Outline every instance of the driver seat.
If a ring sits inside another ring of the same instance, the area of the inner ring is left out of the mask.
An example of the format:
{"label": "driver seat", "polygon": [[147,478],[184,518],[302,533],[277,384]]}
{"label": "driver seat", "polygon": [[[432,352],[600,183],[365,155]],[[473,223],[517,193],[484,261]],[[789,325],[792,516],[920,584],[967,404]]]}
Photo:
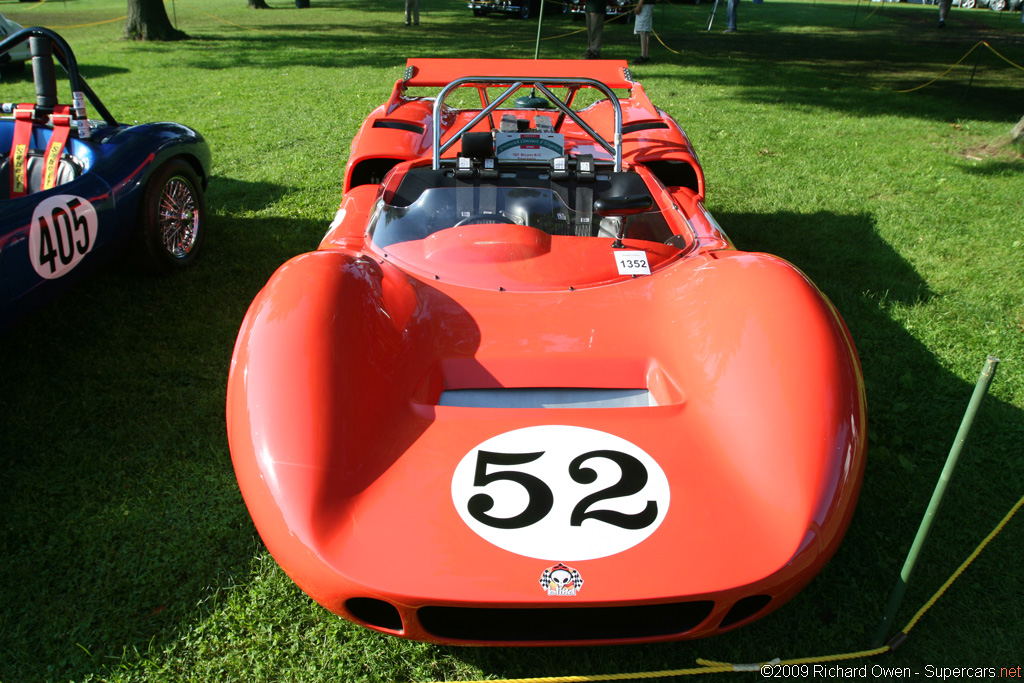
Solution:
{"label": "driver seat", "polygon": [[[25,163],[27,170],[26,194],[31,194],[40,191],[45,167],[45,152],[37,149],[32,149],[27,152]],[[84,169],[83,164],[69,154],[63,153],[59,161],[56,178],[55,187],[70,182],[83,173]],[[10,180],[11,165],[9,151],[0,152],[0,198],[9,199],[11,185]]]}

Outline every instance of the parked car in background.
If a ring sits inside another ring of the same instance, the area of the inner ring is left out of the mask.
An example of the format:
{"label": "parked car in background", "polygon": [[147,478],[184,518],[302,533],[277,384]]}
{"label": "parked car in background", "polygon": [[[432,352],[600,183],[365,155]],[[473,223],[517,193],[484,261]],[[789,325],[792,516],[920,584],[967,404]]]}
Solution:
{"label": "parked car in background", "polygon": [[1020,11],[1024,0],[960,0],[959,6],[966,9],[986,7],[994,11]]}
{"label": "parked car in background", "polygon": [[[23,70],[25,64],[30,58],[29,48],[27,43],[23,43],[6,53],[0,54],[0,73],[4,73],[17,72]],[[0,13],[0,41],[2,41],[22,28],[20,24],[9,20]]]}
{"label": "parked car in background", "polygon": [[[473,11],[474,16],[483,17],[493,13],[500,14],[509,14],[525,20],[537,16],[541,10],[541,0],[470,0],[467,6]],[[564,13],[564,4],[552,0],[548,0],[544,5],[545,13]]]}
{"label": "parked car in background", "polygon": [[[632,9],[635,3],[630,0],[607,0],[606,16],[610,17],[617,17],[628,14]],[[566,6],[568,11],[574,20],[582,20],[585,14],[585,0],[566,0]]]}

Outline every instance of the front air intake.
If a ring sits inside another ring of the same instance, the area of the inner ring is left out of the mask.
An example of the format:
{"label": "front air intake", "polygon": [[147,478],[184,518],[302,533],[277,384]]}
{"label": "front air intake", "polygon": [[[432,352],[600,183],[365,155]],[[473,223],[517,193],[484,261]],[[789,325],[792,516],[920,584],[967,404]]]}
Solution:
{"label": "front air intake", "polygon": [[720,623],[719,628],[725,628],[731,626],[752,617],[758,613],[771,602],[771,597],[766,595],[755,595],[743,598],[735,603]]}
{"label": "front air intake", "polygon": [[418,617],[423,628],[435,636],[454,640],[499,642],[624,640],[676,635],[692,630],[702,623],[712,611],[714,604],[711,600],[667,604],[614,607],[528,608],[486,608],[427,606],[418,610]]}
{"label": "front air intake", "polygon": [[357,620],[374,627],[395,631],[403,631],[403,624],[400,614],[394,606],[382,600],[371,598],[351,598],[345,602],[345,607]]}
{"label": "front air intake", "polygon": [[498,388],[494,389],[468,389],[446,390],[440,396],[438,405],[459,407],[524,409],[537,408],[593,409],[606,408],[649,407],[658,405],[647,389],[544,388]]}

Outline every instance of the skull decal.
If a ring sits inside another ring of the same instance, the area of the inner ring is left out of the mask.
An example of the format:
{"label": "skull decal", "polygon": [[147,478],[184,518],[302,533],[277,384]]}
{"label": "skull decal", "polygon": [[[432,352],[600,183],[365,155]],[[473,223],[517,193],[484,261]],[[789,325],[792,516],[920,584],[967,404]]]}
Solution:
{"label": "skull decal", "polygon": [[582,587],[583,580],[579,572],[573,568],[560,563],[544,570],[539,581],[543,589],[550,596],[575,596]]}

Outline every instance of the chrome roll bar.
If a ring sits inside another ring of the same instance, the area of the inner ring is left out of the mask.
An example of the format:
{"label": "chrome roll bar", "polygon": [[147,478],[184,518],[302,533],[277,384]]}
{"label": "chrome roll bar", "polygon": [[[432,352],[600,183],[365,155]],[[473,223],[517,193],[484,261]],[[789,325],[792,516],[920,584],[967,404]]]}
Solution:
{"label": "chrome roll bar", "polygon": [[[453,80],[441,90],[434,102],[432,126],[432,168],[439,171],[441,154],[452,146],[464,134],[489,115],[517,91],[525,87],[530,87],[543,93],[562,113],[570,118],[598,144],[614,156],[614,171],[619,172],[622,166],[622,113],[618,98],[610,88],[601,82],[587,78],[546,78],[538,79],[526,77],[474,77],[470,76]],[[441,111],[445,99],[453,90],[469,84],[480,86],[508,86],[494,101],[487,103],[479,113],[453,133],[445,143],[441,145]],[[590,126],[561,99],[552,93],[548,86],[565,86],[573,93],[572,87],[591,87],[601,92],[612,104],[614,112],[614,140],[610,143]]]}

